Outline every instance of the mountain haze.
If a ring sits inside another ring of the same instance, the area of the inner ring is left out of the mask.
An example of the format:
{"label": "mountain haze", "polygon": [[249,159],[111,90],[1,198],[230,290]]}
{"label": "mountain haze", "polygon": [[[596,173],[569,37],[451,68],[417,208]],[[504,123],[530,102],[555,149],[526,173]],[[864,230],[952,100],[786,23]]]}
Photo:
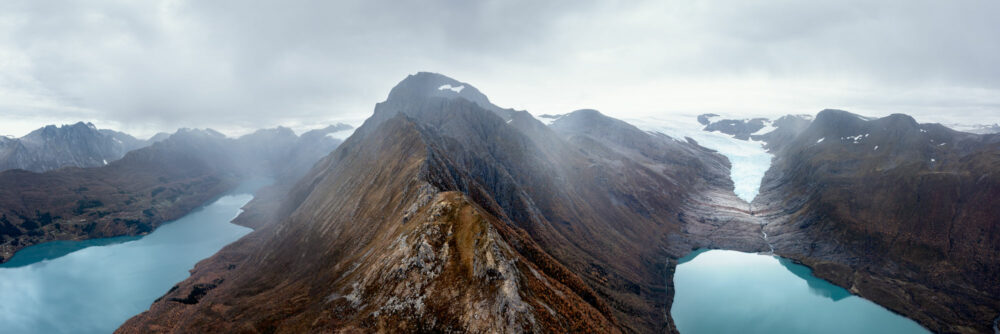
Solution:
{"label": "mountain haze", "polygon": [[349,127],[342,125],[313,131],[300,137],[285,128],[263,130],[234,139],[212,130],[181,129],[170,137],[146,147],[129,152],[121,159],[90,168],[66,167],[42,173],[17,169],[0,172],[0,262],[5,262],[19,249],[38,243],[55,240],[76,240],[148,233],[164,222],[176,219],[231,190],[240,183],[254,178],[297,179],[319,159],[338,145],[341,141],[325,135]]}

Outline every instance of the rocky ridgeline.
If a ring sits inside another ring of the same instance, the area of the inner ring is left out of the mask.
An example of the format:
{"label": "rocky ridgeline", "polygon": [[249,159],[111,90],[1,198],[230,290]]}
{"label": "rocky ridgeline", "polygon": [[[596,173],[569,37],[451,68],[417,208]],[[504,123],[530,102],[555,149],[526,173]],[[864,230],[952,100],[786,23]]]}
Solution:
{"label": "rocky ridgeline", "polygon": [[997,250],[996,182],[990,171],[997,168],[995,138],[959,133],[896,115],[875,121],[838,111],[823,111],[815,118],[792,116],[771,121],[724,123],[718,129],[765,142],[777,158],[752,206],[734,196],[728,159],[695,143],[641,130],[591,109],[537,120],[526,112],[496,107],[472,85],[433,73],[417,73],[399,83],[361,128],[296,182],[260,192],[236,221],[257,230],[197,265],[192,274],[144,312],[125,323],[118,332],[334,332],[338,331],[605,332],[676,332],[669,314],[673,294],[672,275],[676,259],[702,247],[777,253],[812,266],[816,274],[916,320],[935,331],[975,332],[987,330],[996,314],[995,254],[968,254],[975,247]]}

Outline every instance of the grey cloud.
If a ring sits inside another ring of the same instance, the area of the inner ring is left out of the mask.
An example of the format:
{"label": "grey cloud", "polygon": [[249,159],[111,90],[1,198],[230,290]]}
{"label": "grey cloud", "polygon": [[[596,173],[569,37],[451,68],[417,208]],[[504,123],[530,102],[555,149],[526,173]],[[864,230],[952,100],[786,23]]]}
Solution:
{"label": "grey cloud", "polygon": [[[40,119],[91,120],[120,124],[148,134],[181,126],[210,127],[233,131],[280,124],[307,127],[342,118],[363,118],[404,75],[423,70],[438,71],[475,84],[492,97],[535,111],[565,112],[557,109],[578,104],[620,107],[621,112],[648,111],[654,103],[671,110],[671,101],[656,100],[656,92],[683,86],[688,82],[720,82],[719,87],[755,87],[776,94],[803,81],[832,87],[801,96],[807,106],[821,108],[832,102],[876,108],[914,108],[898,99],[915,91],[960,92],[958,97],[919,100],[928,110],[973,110],[996,118],[1000,86],[999,56],[1000,3],[993,1],[765,1],[508,1],[141,1],[135,2],[42,0],[0,2],[0,119]],[[802,112],[791,105],[774,104],[775,111]],[[734,110],[759,101],[732,100]],[[753,84],[760,79],[776,84],[771,88]],[[962,87],[972,91],[962,106]],[[851,92],[854,85],[875,91]]]}

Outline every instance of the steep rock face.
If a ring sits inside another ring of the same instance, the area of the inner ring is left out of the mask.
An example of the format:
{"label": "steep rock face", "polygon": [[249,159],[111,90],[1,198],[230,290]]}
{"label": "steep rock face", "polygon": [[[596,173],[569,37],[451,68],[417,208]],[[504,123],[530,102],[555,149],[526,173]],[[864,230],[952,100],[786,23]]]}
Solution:
{"label": "steep rock face", "polygon": [[[718,227],[724,219],[691,222],[702,227],[698,240],[685,240],[684,211],[706,207],[707,192],[732,192],[726,159],[693,143],[644,132],[591,110],[563,116],[551,129],[525,112],[486,107],[456,94],[438,95],[440,85],[466,85],[436,74],[418,73],[402,81],[357,132],[287,192],[268,193],[269,198],[282,198],[281,204],[270,206],[255,200],[237,221],[259,229],[196,267],[193,276],[121,328],[121,332],[257,331],[294,332],[359,328],[366,330],[448,330],[452,328],[482,328],[555,332],[578,331],[607,331],[650,332],[674,331],[669,316],[671,266],[668,259],[711,242],[707,236],[726,231]],[[742,249],[761,249],[759,226],[747,224],[732,230],[732,240],[715,243]],[[495,244],[489,252],[462,247],[461,226],[476,226],[478,244]],[[176,302],[193,293],[202,297],[194,304]],[[461,263],[483,269],[457,274]],[[503,258],[509,266],[490,265]],[[215,288],[198,294],[206,284]]]}
{"label": "steep rock face", "polygon": [[813,267],[819,275],[920,322],[931,330],[945,332],[986,332],[1000,309],[1000,261],[1000,169],[1000,137],[957,132],[936,124],[919,124],[910,117],[898,114],[879,119],[868,119],[839,110],[823,110],[808,127],[790,141],[774,140],[776,159],[763,184],[762,193],[755,202],[773,220],[767,227],[778,253],[801,261]]}
{"label": "steep rock face", "polygon": [[19,139],[6,138],[0,142],[0,170],[19,169],[41,172],[69,166],[80,167],[98,167],[121,158],[128,152],[146,146],[147,142],[135,138],[127,134],[105,129],[98,130],[93,124],[80,122],[75,124],[58,127],[51,125],[34,131]]}

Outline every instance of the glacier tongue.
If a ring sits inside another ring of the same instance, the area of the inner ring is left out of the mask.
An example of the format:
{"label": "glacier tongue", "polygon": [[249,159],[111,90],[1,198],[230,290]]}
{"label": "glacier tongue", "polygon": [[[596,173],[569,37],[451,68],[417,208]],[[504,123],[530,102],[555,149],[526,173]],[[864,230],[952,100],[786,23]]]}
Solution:
{"label": "glacier tongue", "polygon": [[731,177],[735,187],[734,191],[737,196],[748,203],[752,202],[758,193],[765,172],[770,168],[772,155],[765,150],[761,141],[743,141],[722,133],[702,131],[703,125],[696,122],[696,116],[678,115],[674,117],[648,117],[625,120],[645,131],[651,131],[663,133],[679,140],[689,137],[697,141],[700,145],[717,151],[727,157],[732,164]]}

